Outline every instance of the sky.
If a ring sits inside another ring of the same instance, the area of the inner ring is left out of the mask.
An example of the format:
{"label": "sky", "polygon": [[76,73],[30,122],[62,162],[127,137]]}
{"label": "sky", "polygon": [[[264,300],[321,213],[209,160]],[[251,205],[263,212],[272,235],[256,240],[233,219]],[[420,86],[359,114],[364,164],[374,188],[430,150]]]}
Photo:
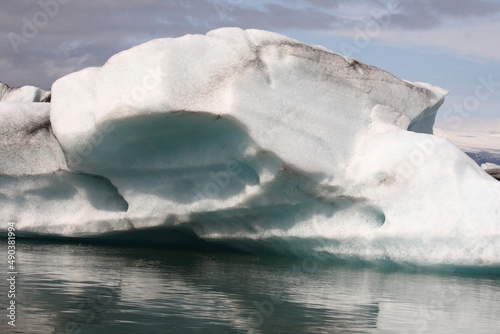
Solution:
{"label": "sky", "polygon": [[451,91],[437,116],[451,122],[459,118],[500,118],[500,0],[245,0],[0,0],[0,81],[12,86],[35,85],[49,91],[53,82],[64,75],[90,66],[102,66],[113,54],[155,38],[178,37],[187,34],[203,34],[213,29],[230,26],[268,30],[286,35],[308,44],[317,44],[385,70],[405,80],[430,83]]}

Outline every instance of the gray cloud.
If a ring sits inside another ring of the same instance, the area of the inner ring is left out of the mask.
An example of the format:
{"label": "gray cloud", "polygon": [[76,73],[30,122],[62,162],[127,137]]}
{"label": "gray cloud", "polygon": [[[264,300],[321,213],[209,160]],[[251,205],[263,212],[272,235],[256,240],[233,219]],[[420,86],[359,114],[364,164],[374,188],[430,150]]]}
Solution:
{"label": "gray cloud", "polygon": [[500,3],[496,2],[480,0],[470,1],[472,0],[443,0],[437,1],[427,0],[423,3],[427,3],[429,7],[433,10],[438,14],[448,15],[457,17],[462,18],[474,16],[489,16],[496,13],[500,12]]}
{"label": "gray cloud", "polygon": [[238,26],[244,28],[255,28],[271,30],[302,29],[305,30],[329,30],[341,26],[344,20],[337,16],[310,8],[299,9],[286,7],[279,4],[267,4],[264,10],[258,10],[249,8],[244,11],[238,11],[233,14],[233,22]]}
{"label": "gray cloud", "polygon": [[[68,4],[60,5],[57,13],[44,22],[48,15],[36,1],[18,0],[4,3],[0,15],[0,48],[2,61],[0,65],[1,80],[13,85],[33,84],[49,89],[53,81],[65,74],[90,66],[100,66],[113,54],[137,44],[154,38],[179,36],[189,33],[204,33],[212,29],[225,26],[239,26],[245,28],[259,28],[279,31],[292,28],[303,29],[331,29],[339,19],[332,15],[313,8],[293,8],[271,2],[261,8],[246,7],[243,1],[231,0],[173,0],[169,1],[149,0],[111,1],[87,0],[70,0]],[[44,3],[53,3],[57,0],[40,0]],[[32,23],[38,32],[32,35]]]}
{"label": "gray cloud", "polygon": [[[0,80],[13,86],[33,84],[49,90],[53,81],[64,75],[89,66],[100,66],[113,54],[137,44],[159,37],[175,37],[190,33],[204,33],[212,29],[226,26],[265,29],[284,33],[290,29],[319,31],[354,28],[359,21],[344,16],[341,10],[347,6],[358,9],[363,6],[384,8],[382,1],[366,0],[354,2],[349,0],[268,0],[259,5],[241,0],[124,0],[66,0],[67,4],[59,6],[57,13],[50,13],[55,7],[49,7],[49,17],[38,3],[54,3],[61,0],[18,0],[3,2],[0,14]],[[401,12],[393,17],[391,28],[416,29],[426,29],[440,25],[444,17],[486,16],[500,11],[500,4],[487,1],[457,0],[423,1],[402,1]],[[37,32],[26,37],[30,24],[35,24]],[[368,10],[366,17],[371,15]]]}
{"label": "gray cloud", "polygon": [[305,2],[313,6],[315,6],[325,8],[337,8],[342,2],[346,2],[345,1],[339,0],[305,0]]}
{"label": "gray cloud", "polygon": [[422,0],[418,1],[414,0],[401,0],[400,13],[394,15],[392,22],[393,28],[412,29],[431,29],[439,26],[449,18],[453,18],[464,19],[474,17],[490,17],[496,14],[500,13],[500,3],[484,0]]}

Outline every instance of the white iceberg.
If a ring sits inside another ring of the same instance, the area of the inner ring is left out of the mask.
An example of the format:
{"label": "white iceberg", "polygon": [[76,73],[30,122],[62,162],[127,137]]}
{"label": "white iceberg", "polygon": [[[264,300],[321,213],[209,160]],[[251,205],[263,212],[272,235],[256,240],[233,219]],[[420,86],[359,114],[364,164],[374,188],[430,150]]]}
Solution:
{"label": "white iceberg", "polygon": [[0,102],[50,102],[51,93],[43,90],[37,87],[31,86],[24,86],[16,88],[12,88],[5,84],[0,81]]}
{"label": "white iceberg", "polygon": [[[500,185],[448,140],[431,135],[435,116],[447,92],[427,84],[403,81],[380,69],[366,65],[318,46],[310,46],[280,35],[264,31],[224,28],[201,35],[188,35],[180,38],[154,40],[113,56],[103,67],[86,69],[61,78],[53,85],[50,112],[51,129],[62,149],[66,164],[53,163],[50,171],[34,169],[38,175],[5,176],[0,196],[2,202],[1,221],[16,221],[22,231],[34,233],[97,237],[128,231],[137,238],[142,231],[183,231],[203,240],[253,252],[268,251],[289,254],[314,255],[425,264],[500,265]],[[28,201],[30,205],[26,213],[23,207]]]}
{"label": "white iceberg", "polygon": [[492,163],[486,162],[488,163],[485,163],[481,164],[481,168],[485,170],[490,169],[500,169],[500,165],[499,165]]}

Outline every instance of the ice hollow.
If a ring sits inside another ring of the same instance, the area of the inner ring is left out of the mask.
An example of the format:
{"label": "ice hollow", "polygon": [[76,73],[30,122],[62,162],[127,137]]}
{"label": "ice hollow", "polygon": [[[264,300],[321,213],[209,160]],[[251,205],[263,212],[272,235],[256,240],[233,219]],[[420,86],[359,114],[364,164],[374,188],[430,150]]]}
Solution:
{"label": "ice hollow", "polygon": [[[86,69],[61,78],[53,85],[50,109],[50,123],[46,123],[47,109],[36,114],[34,106],[11,125],[0,128],[15,132],[26,158],[26,164],[11,154],[2,167],[2,221],[16,220],[25,232],[70,236],[109,236],[115,233],[149,231],[182,230],[206,241],[255,252],[267,251],[288,254],[325,254],[335,257],[433,264],[500,265],[500,185],[450,142],[431,135],[435,116],[447,92],[430,84],[406,82],[382,70],[317,46],[311,46],[271,32],[225,28],[202,35],[188,35],[180,38],[154,40],[115,55],[103,67]],[[47,125],[35,141],[29,129],[37,129],[36,124]],[[45,153],[31,156],[29,152],[37,145],[44,147]],[[26,165],[25,169],[9,167],[8,160]],[[2,139],[6,144],[11,137],[7,134]],[[57,158],[48,159],[49,151]]]}

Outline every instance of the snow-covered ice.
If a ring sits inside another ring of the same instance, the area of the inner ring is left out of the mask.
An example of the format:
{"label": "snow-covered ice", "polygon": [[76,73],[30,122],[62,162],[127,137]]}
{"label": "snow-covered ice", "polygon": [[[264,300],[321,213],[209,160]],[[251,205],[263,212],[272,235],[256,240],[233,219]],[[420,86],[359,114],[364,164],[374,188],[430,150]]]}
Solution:
{"label": "snow-covered ice", "polygon": [[[0,193],[2,222],[13,221],[25,232],[71,236],[99,236],[103,233],[144,229],[181,229],[208,241],[254,252],[269,251],[288,254],[324,254],[336,257],[428,264],[500,265],[500,185],[448,140],[431,135],[435,116],[447,92],[430,84],[406,82],[382,70],[317,46],[310,46],[280,35],[264,31],[224,28],[201,35],[188,35],[180,38],[154,40],[113,56],[103,67],[86,69],[61,78],[53,85],[50,109],[50,127],[43,127],[43,145],[55,158],[45,165],[46,153],[31,158],[24,170],[3,165],[5,170]],[[27,124],[35,123],[36,104],[17,116],[6,107],[14,126],[6,126],[20,136],[20,151],[30,152],[33,146]],[[9,155],[8,162],[23,165],[15,156]]]}
{"label": "snow-covered ice", "polygon": [[499,165],[492,163],[483,163],[482,165],[481,163],[481,168],[485,170],[490,169],[500,169],[500,165]]}
{"label": "snow-covered ice", "polygon": [[49,102],[50,100],[51,93],[43,90],[37,87],[31,86],[25,86],[16,88],[12,88],[5,84],[0,81],[0,102]]}

